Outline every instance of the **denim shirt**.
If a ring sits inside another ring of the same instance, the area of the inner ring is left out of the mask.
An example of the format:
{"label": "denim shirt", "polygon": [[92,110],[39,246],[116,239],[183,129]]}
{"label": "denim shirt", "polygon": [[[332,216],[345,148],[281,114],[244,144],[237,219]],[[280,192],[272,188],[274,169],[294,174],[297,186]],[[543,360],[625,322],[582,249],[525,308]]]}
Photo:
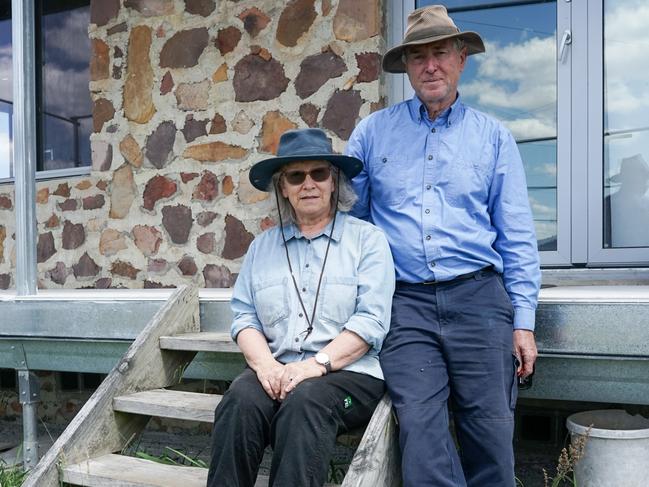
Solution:
{"label": "denim shirt", "polygon": [[540,274],[536,237],[527,194],[525,174],[516,143],[511,134],[500,122],[463,104],[459,97],[452,106],[434,120],[430,120],[422,102],[416,97],[372,114],[360,122],[350,137],[346,153],[364,161],[364,170],[351,181],[360,199],[351,213],[377,225],[386,232],[395,262],[397,279],[406,282],[445,281],[490,265],[501,274],[514,310],[514,329],[534,329]]}
{"label": "denim shirt", "polygon": [[[235,341],[239,331],[252,327],[265,335],[274,358],[283,363],[304,360],[314,355],[345,330],[354,332],[370,345],[369,352],[344,369],[383,379],[377,357],[390,324],[391,302],[395,284],[394,267],[388,243],[382,231],[369,223],[339,212],[337,216],[321,287],[311,334],[306,337],[308,324],[291,278],[279,227],[272,228],[256,237],[248,250],[234,288],[231,304],[234,317],[230,333]],[[320,234],[310,239],[303,236],[294,224],[285,226],[284,231],[294,275],[306,309],[310,319],[332,222]]]}

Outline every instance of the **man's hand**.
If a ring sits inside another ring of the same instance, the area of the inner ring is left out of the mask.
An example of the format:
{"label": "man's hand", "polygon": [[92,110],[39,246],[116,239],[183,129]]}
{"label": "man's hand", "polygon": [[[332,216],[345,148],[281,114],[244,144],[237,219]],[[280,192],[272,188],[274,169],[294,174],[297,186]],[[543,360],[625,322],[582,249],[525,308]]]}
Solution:
{"label": "man's hand", "polygon": [[534,370],[534,365],[538,354],[533,331],[520,329],[513,332],[513,340],[514,352],[521,364],[517,371],[518,377],[526,377],[532,374]]}
{"label": "man's hand", "polygon": [[301,361],[289,363],[284,366],[284,370],[281,379],[281,392],[279,396],[280,401],[284,399],[287,395],[289,393],[296,388],[299,383],[307,379],[324,375],[324,367],[316,362],[314,358],[309,358],[309,359]]}
{"label": "man's hand", "polygon": [[281,389],[281,380],[286,366],[273,359],[268,361],[261,365],[257,366],[256,371],[257,377],[260,383],[270,398],[277,401],[280,397]]}

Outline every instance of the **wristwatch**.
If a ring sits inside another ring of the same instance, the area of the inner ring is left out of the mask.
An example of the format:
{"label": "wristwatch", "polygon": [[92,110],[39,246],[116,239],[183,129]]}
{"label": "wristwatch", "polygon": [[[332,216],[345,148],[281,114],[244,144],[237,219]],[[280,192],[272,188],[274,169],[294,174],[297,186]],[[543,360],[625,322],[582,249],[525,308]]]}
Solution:
{"label": "wristwatch", "polygon": [[319,364],[324,366],[326,370],[325,375],[331,372],[331,363],[330,358],[328,354],[324,352],[318,352],[315,356],[315,361]]}

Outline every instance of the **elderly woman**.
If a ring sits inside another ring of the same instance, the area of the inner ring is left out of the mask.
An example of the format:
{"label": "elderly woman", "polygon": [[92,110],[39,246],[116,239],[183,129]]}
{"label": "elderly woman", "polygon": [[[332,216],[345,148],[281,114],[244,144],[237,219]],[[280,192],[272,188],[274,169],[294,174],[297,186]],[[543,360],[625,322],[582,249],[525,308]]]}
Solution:
{"label": "elderly woman", "polygon": [[325,133],[317,129],[287,131],[280,140],[277,156],[255,164],[250,172],[251,183],[260,190],[273,192],[278,206],[280,225],[259,235],[250,246],[234,289],[231,304],[234,318],[230,332],[244,355],[248,368],[235,379],[216,410],[208,486],[253,487],[265,447],[270,444],[274,451],[270,473],[270,485],[288,487],[320,486],[325,482],[337,434],[366,423],[384,392],[383,377],[377,357],[389,327],[391,303],[395,280],[391,255],[385,236],[375,226],[346,214],[356,199],[348,181],[362,170],[359,159],[334,154]]}

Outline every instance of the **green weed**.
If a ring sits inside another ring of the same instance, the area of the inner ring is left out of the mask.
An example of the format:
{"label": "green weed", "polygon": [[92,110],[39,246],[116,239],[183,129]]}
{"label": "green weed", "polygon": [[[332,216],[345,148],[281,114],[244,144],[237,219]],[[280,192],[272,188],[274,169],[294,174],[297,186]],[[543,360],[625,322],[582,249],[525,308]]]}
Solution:
{"label": "green weed", "polygon": [[27,475],[26,471],[19,467],[9,466],[4,463],[4,461],[0,460],[0,487],[20,487]]}

